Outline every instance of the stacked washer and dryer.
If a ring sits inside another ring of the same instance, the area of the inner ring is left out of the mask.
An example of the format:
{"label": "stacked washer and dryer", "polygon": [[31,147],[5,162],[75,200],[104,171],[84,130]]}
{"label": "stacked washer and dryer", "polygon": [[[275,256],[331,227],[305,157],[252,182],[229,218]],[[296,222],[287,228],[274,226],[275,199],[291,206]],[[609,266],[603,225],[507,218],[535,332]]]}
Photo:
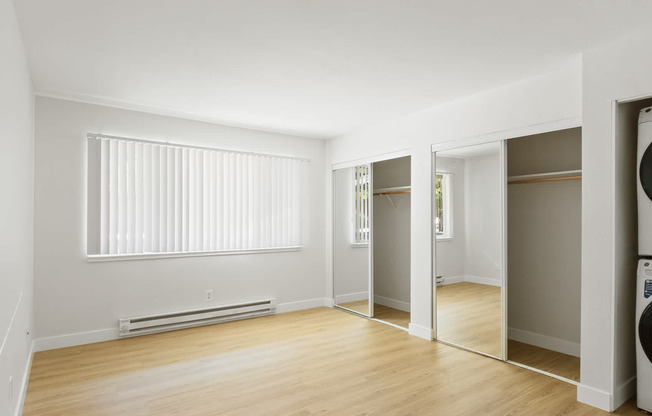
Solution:
{"label": "stacked washer and dryer", "polygon": [[637,407],[652,413],[652,107],[642,108],[639,114],[638,129],[637,163],[638,179],[637,191],[638,205],[638,248],[639,260],[637,272],[636,315],[637,335],[636,340],[637,384]]}

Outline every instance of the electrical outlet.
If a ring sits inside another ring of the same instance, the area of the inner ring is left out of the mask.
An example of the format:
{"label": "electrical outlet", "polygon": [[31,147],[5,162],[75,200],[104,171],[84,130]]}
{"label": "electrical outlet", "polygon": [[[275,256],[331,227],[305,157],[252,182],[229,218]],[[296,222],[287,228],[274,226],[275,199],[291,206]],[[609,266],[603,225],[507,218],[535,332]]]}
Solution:
{"label": "electrical outlet", "polygon": [[8,382],[8,387],[9,401],[13,400],[13,376],[10,376]]}
{"label": "electrical outlet", "polygon": [[211,289],[207,290],[206,289],[205,296],[205,301],[207,302],[212,301],[213,297],[213,290],[209,290]]}

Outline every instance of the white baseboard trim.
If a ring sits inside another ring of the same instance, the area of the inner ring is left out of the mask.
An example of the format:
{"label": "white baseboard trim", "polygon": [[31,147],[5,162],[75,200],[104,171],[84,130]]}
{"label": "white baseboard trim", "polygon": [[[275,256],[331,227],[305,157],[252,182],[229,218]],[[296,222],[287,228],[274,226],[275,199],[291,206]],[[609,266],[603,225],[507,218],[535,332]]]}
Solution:
{"label": "white baseboard trim", "polygon": [[19,416],[22,415],[27,389],[29,377],[31,369],[34,352],[35,344],[32,340],[28,354],[28,358],[23,375],[23,379],[20,388],[18,399],[18,401],[15,412],[15,416]]}
{"label": "white baseboard trim", "polygon": [[458,275],[454,276],[443,276],[443,281],[442,285],[449,285],[463,282],[467,282],[487,285],[500,287],[501,283],[500,279],[489,278],[485,277],[470,275]]}
{"label": "white baseboard trim", "polygon": [[618,386],[614,395],[612,406],[612,411],[617,409],[628,400],[635,395],[637,387],[637,377],[633,376],[628,380]]}
{"label": "white baseboard trim", "polygon": [[340,295],[336,296],[335,299],[335,303],[338,304],[363,300],[368,300],[369,296],[368,292],[364,291],[366,292],[358,292]]}
{"label": "white baseboard trim", "polygon": [[[49,337],[37,339],[33,341],[33,352],[35,352],[88,344],[112,340],[119,339],[119,332],[117,327],[90,331]],[[308,300],[293,302],[282,303],[277,305],[277,313],[283,313],[319,307],[332,306],[332,300],[327,298],[317,298]]]}
{"label": "white baseboard trim", "polygon": [[374,297],[374,303],[375,303],[392,308],[407,312],[410,312],[410,303],[389,298],[376,295]]}
{"label": "white baseboard trim", "polygon": [[465,281],[465,276],[463,275],[459,275],[455,276],[443,276],[443,280],[442,285],[449,285],[457,283],[460,283]]}
{"label": "white baseboard trim", "polygon": [[532,345],[551,350],[578,357],[580,357],[580,343],[569,341],[554,337],[510,327],[508,330],[508,338],[517,341]]}
{"label": "white baseboard trim", "polygon": [[309,309],[318,307],[331,306],[333,300],[325,298],[317,298],[308,300],[292,302],[278,304],[276,309],[276,313],[283,313],[296,311],[305,309]]}
{"label": "white baseboard trim", "polygon": [[116,326],[115,328],[109,328],[84,332],[75,333],[36,339],[34,342],[35,344],[34,352],[38,352],[42,351],[75,346],[118,339],[119,330]]}
{"label": "white baseboard trim", "polygon": [[580,383],[577,388],[577,401],[609,412],[613,411],[612,406],[612,396],[608,393],[604,391],[590,387]]}
{"label": "white baseboard trim", "polygon": [[410,335],[416,336],[430,341],[434,340],[434,330],[430,328],[424,327],[410,322],[408,331]]}
{"label": "white baseboard trim", "polygon": [[487,285],[501,287],[501,281],[500,279],[484,277],[480,276],[467,275],[466,277],[465,275],[465,281],[467,282]]}

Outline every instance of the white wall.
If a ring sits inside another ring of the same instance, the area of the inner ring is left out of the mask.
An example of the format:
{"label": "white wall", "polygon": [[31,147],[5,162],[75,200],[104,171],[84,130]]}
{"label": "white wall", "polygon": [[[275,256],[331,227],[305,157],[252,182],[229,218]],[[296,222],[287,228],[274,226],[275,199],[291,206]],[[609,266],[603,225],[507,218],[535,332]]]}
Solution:
{"label": "white wall", "polygon": [[597,403],[604,408],[615,408],[635,392],[635,370],[633,366],[633,339],[631,328],[634,322],[632,303],[635,299],[631,282],[636,277],[636,236],[631,223],[636,219],[635,201],[632,202],[631,185],[627,185],[627,178],[631,177],[631,144],[614,135],[612,107],[613,101],[634,97],[652,95],[652,78],[648,70],[652,67],[652,55],[646,52],[652,39],[652,31],[627,38],[603,47],[585,52],[583,62],[583,195],[582,242],[582,350],[581,385],[577,393],[581,401]]}
{"label": "white wall", "polygon": [[[210,306],[214,304],[276,296],[282,310],[323,305],[326,289],[321,273],[324,269],[324,145],[322,141],[222,126],[101,106],[44,98],[36,98],[35,171],[35,322],[39,349],[111,338],[117,334],[117,319],[122,317]],[[303,250],[292,252],[89,263],[85,259],[86,223],[86,136],[88,132],[221,148],[301,157],[309,159]],[[214,290],[214,299],[211,303],[203,301],[206,289]]]}
{"label": "white wall", "polygon": [[483,282],[492,283],[497,286],[502,286],[502,267],[503,260],[502,229],[501,225],[502,213],[501,189],[502,185],[499,147],[496,145],[496,152],[485,156],[468,158],[465,164],[465,227],[466,231],[465,242],[465,272],[466,278],[479,283]]}
{"label": "white wall", "polygon": [[432,255],[431,230],[432,215],[431,206],[431,157],[430,146],[434,143],[462,139],[468,137],[517,129],[527,129],[542,123],[578,118],[581,116],[581,64],[579,56],[557,71],[425,110],[405,117],[393,120],[332,140],[329,147],[331,164],[376,157],[381,158],[383,154],[409,149],[412,157],[411,232],[411,333],[426,338],[432,337]]}
{"label": "white wall", "polygon": [[[409,194],[384,195],[374,196],[373,208],[374,294],[374,302],[409,312],[410,292],[410,225],[411,199]],[[404,157],[373,163],[373,178],[374,190],[402,186],[410,186],[410,157]]]}
{"label": "white wall", "polygon": [[580,316],[581,250],[581,180],[510,185],[508,191],[508,262],[509,324],[510,338],[567,354],[580,356],[580,336],[581,320]]}
{"label": "white wall", "polygon": [[[0,199],[0,254],[0,334],[0,415],[10,415],[18,412],[28,366],[31,336],[26,336],[26,329],[32,326],[33,236],[33,162],[34,158],[33,141],[34,107],[32,88],[21,37],[11,0],[0,0],[0,60],[2,64],[0,81],[0,134],[2,149],[0,153],[0,188],[2,192]],[[8,381],[11,376],[13,381],[13,394],[10,398]]]}

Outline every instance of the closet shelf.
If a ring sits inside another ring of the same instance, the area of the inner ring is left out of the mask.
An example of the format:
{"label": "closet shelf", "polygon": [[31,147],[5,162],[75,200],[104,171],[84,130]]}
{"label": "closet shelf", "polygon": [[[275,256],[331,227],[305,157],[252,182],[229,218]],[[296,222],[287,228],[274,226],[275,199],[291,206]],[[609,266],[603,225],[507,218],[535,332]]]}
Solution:
{"label": "closet shelf", "polygon": [[402,194],[409,193],[411,192],[411,187],[409,186],[399,186],[401,187],[396,187],[382,188],[374,189],[374,193],[373,194],[374,196],[383,195]]}
{"label": "closet shelf", "polygon": [[512,176],[508,177],[508,184],[520,184],[555,181],[571,180],[582,179],[582,170],[572,170],[570,171],[549,172],[545,173],[524,175]]}

